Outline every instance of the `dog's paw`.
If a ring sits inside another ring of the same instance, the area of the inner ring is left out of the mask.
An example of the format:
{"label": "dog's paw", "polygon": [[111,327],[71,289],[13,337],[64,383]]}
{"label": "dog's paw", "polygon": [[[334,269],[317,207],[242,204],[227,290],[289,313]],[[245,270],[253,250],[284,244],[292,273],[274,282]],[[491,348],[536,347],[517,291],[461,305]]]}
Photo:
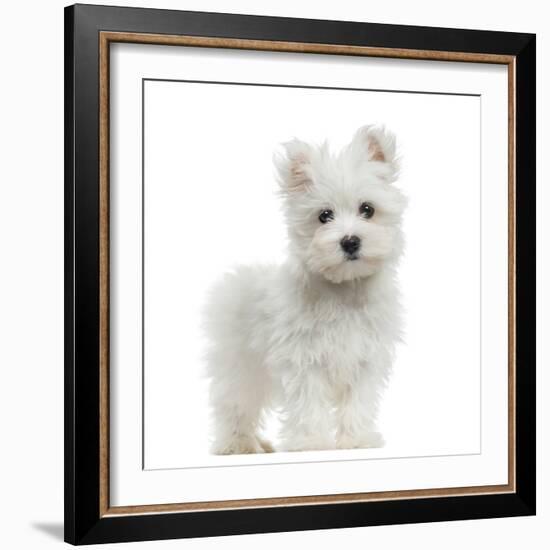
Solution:
{"label": "dog's paw", "polygon": [[242,454],[255,454],[268,452],[272,452],[273,449],[269,443],[256,436],[239,436],[227,441],[218,441],[213,444],[211,448],[211,453],[219,455]]}
{"label": "dog's paw", "polygon": [[257,439],[260,445],[265,453],[271,453],[275,452],[275,450],[272,444],[267,440],[263,438],[259,437]]}
{"label": "dog's paw", "polygon": [[349,449],[372,448],[379,448],[385,445],[384,439],[381,433],[373,431],[365,433],[360,436],[343,435],[337,438],[337,449]]}

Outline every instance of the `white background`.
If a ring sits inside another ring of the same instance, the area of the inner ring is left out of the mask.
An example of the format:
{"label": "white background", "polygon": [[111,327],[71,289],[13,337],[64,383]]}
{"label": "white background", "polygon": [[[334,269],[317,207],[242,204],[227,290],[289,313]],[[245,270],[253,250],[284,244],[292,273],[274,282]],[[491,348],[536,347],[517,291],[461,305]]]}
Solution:
{"label": "white background", "polygon": [[[3,195],[0,206],[2,268],[0,294],[2,333],[0,360],[6,378],[0,387],[0,409],[2,420],[1,488],[2,542],[9,548],[47,548],[61,545],[62,501],[62,382],[63,378],[62,299],[63,65],[63,2],[12,4],[2,14],[9,23],[2,35],[3,65],[3,86],[0,92],[1,137],[3,149],[0,177]],[[543,193],[544,167],[541,153],[546,150],[547,112],[542,113],[542,99],[547,93],[550,24],[542,12],[542,3],[526,0],[519,10],[516,3],[502,2],[496,12],[494,5],[465,0],[458,7],[420,0],[412,5],[404,1],[364,4],[343,0],[337,3],[269,2],[203,0],[154,2],[155,7],[255,13],[334,19],[532,32],[538,32],[539,162],[539,282],[549,278],[547,224],[541,217],[550,205],[548,190]],[[457,548],[488,543],[508,550],[525,544],[527,536],[531,548],[543,548],[549,536],[548,480],[543,463],[548,441],[548,409],[539,397],[539,517],[523,518],[282,534],[185,541],[141,543],[146,548],[278,548],[285,545],[340,545],[352,548],[380,545],[390,548],[405,544],[426,548]],[[550,351],[544,341],[550,304],[548,293],[539,288],[539,365],[547,363]],[[541,367],[539,371],[539,396],[550,389]],[[40,41],[39,49],[29,40],[22,40],[20,30]],[[115,3],[152,6],[152,2],[119,2]]]}
{"label": "white background", "polygon": [[[408,245],[399,270],[405,315],[405,343],[399,348],[393,376],[383,403],[380,426],[387,446],[374,456],[423,456],[481,452],[480,335],[480,97],[468,96],[287,88],[149,81],[145,85],[145,403],[145,469],[214,465],[243,463],[243,457],[211,457],[208,452],[208,400],[203,358],[205,343],[200,327],[201,311],[209,289],[222,273],[239,264],[284,261],[286,238],[271,156],[280,142],[296,136],[317,143],[327,137],[335,149],[350,140],[357,127],[368,122],[383,121],[397,135],[403,160],[399,185],[410,199],[403,226]],[[314,460],[345,460],[351,453],[316,452],[253,456],[245,463]],[[126,205],[142,192],[138,180],[115,203]],[[500,289],[499,297],[506,303],[506,288],[489,275],[489,289]],[[506,74],[500,66],[496,72],[506,88]],[[134,240],[121,240],[117,250],[131,246]],[[123,141],[132,128],[114,133]],[[491,204],[484,217],[495,212],[494,200]],[[129,179],[121,174],[114,187]],[[504,253],[506,262],[506,241],[499,237]],[[119,323],[129,322],[121,311]],[[359,451],[367,459],[373,451]],[[506,264],[501,272],[506,284]],[[501,372],[508,370],[504,359]],[[128,283],[122,277],[120,289]],[[416,82],[424,90],[426,82]]]}

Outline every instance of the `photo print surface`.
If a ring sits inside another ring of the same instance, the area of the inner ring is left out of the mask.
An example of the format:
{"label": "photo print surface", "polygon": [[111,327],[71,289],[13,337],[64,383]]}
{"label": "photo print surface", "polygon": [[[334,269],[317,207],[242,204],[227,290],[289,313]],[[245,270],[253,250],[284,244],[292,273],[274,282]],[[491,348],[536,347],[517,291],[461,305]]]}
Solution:
{"label": "photo print surface", "polygon": [[[296,138],[319,145],[326,139],[338,151],[363,124],[381,123],[395,134],[403,163],[397,182],[383,182],[384,186],[399,187],[410,201],[403,220],[405,248],[396,272],[403,292],[404,332],[387,389],[382,396],[380,430],[388,441],[377,456],[479,452],[480,433],[479,348],[480,269],[479,97],[203,83],[144,81],[144,321],[145,445],[146,467],[171,466],[192,454],[207,457],[214,429],[208,407],[209,380],[205,378],[205,333],[201,326],[210,289],[227,273],[240,266],[274,266],[287,260],[287,227],[272,157],[276,153],[283,155],[281,144]],[[241,371],[229,343],[219,353],[217,361],[237,362],[224,376],[241,380],[227,392],[239,392],[239,383],[246,385],[239,399],[256,398],[267,382],[253,373]],[[238,285],[218,290],[226,295],[226,310],[212,306],[222,322],[228,322],[235,292],[247,292]],[[277,446],[276,418],[266,424],[266,436]],[[455,277],[461,281],[460,291],[440,294]],[[247,272],[250,300],[254,300],[254,275]],[[332,360],[337,370],[341,351],[335,345]],[[231,414],[229,401],[219,412]],[[239,330],[226,336],[236,342]],[[287,201],[301,200],[296,192]],[[259,276],[268,278],[269,270]]]}

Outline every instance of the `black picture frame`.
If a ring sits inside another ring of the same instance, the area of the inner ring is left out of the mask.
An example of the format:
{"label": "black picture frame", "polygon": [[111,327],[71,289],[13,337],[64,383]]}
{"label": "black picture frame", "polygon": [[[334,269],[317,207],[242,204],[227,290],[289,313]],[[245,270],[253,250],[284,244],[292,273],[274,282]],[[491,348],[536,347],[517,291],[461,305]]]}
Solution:
{"label": "black picture frame", "polygon": [[[536,510],[535,465],[536,446],[535,437],[535,151],[535,35],[530,34],[255,16],[99,6],[79,4],[65,8],[65,541],[74,544],[83,544],[317,529],[531,515]],[[516,364],[514,421],[516,433],[515,460],[515,491],[508,493],[323,504],[109,516],[100,513],[100,306],[100,144],[99,40],[101,31],[206,37],[426,51],[459,52],[513,56],[515,68],[515,235],[516,251],[515,272]]]}

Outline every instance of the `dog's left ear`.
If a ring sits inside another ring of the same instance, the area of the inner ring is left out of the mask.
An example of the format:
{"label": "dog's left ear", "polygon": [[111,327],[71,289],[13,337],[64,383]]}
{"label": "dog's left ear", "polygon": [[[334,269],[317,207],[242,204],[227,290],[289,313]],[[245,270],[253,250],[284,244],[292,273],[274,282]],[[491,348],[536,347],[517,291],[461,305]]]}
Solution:
{"label": "dog's left ear", "polygon": [[370,125],[366,125],[358,129],[351,143],[362,151],[362,154],[366,154],[369,161],[384,163],[389,168],[392,179],[396,179],[399,168],[399,162],[396,152],[396,142],[394,134],[388,130],[384,126]]}

